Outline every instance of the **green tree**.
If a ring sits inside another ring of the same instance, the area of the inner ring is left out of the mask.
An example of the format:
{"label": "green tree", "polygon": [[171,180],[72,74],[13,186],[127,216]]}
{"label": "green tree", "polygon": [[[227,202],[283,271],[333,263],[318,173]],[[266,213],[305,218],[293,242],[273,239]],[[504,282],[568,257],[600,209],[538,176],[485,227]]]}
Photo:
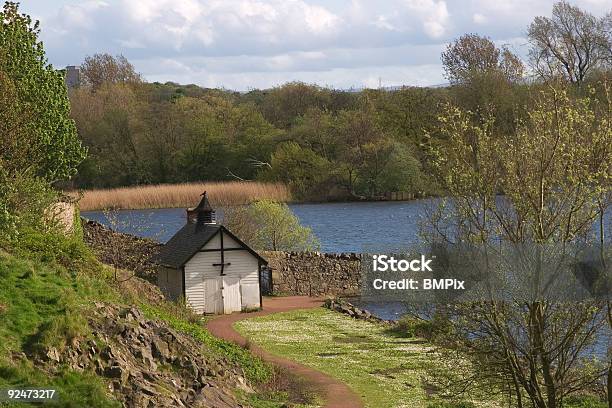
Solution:
{"label": "green tree", "polygon": [[[522,279],[533,283],[534,297],[508,293],[503,300],[492,298],[458,307],[451,321],[460,337],[453,339],[461,352],[470,357],[475,369],[472,385],[485,382],[490,389],[507,389],[514,400],[511,405],[523,407],[527,398],[532,406],[543,408],[561,407],[567,395],[600,380],[605,367],[587,371],[586,350],[605,325],[605,303],[598,300],[568,301],[540,296],[556,275],[542,279],[540,272],[546,269],[547,249],[554,247],[565,250],[578,240],[599,244],[589,239],[591,225],[604,214],[610,199],[612,149],[612,133],[609,102],[599,109],[591,99],[571,99],[563,89],[549,89],[536,97],[525,121],[510,135],[496,134],[492,117],[476,122],[472,113],[451,106],[441,118],[442,130],[449,142],[438,146],[432,159],[436,173],[449,198],[448,206],[432,217],[437,241],[478,243],[489,251],[482,256],[486,262],[499,241],[515,248],[543,248],[523,266],[516,256],[511,266]],[[497,197],[499,191],[505,192],[502,200]],[[454,228],[449,231],[449,219]]]}
{"label": "green tree", "polygon": [[318,186],[329,178],[330,172],[330,164],[327,160],[308,148],[302,147],[297,142],[286,142],[279,145],[272,155],[270,163],[271,168],[265,172],[264,177],[277,181],[281,181],[288,184],[294,194],[301,198],[308,197],[313,191]]}
{"label": "green tree", "polygon": [[402,191],[416,193],[422,191],[424,184],[424,176],[421,171],[421,163],[413,156],[408,148],[398,142],[394,142],[391,147],[388,160],[380,176],[379,184],[381,192],[389,192]]}
{"label": "green tree", "polygon": [[[0,15],[0,70],[5,77],[3,86],[13,87],[13,102],[15,109],[28,114],[21,137],[26,139],[21,143],[22,149],[27,149],[27,163],[13,163],[13,167],[18,164],[20,173],[41,177],[49,182],[68,179],[76,173],[77,167],[87,154],[77,136],[74,122],[69,116],[70,110],[63,73],[54,69],[47,62],[42,42],[38,40],[39,24],[26,15],[19,12],[17,3],[6,2]],[[3,134],[3,140],[12,136]],[[6,156],[4,162],[11,161]]]}
{"label": "green tree", "polygon": [[262,200],[253,203],[246,207],[224,209],[224,223],[232,231],[238,234],[250,245],[257,249],[279,251],[307,251],[318,250],[320,244],[310,228],[302,226],[297,218],[286,204],[267,200]]}

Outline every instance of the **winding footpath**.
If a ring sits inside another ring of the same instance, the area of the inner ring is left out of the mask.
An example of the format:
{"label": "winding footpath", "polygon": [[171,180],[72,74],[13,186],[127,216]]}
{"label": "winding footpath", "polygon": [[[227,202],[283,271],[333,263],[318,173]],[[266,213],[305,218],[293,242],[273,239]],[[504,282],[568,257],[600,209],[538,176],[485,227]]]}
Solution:
{"label": "winding footpath", "polygon": [[[324,408],[362,408],[363,404],[359,396],[344,383],[324,373],[288,359],[270,354],[257,345],[251,344],[250,351],[266,361],[289,370],[302,378],[321,394],[324,399]],[[207,327],[211,334],[219,338],[230,341],[242,346],[247,346],[247,340],[233,328],[233,324],[241,320],[287,311],[320,307],[322,303],[321,299],[311,298],[303,296],[263,298],[263,310],[252,313],[236,313],[215,318],[207,322]]]}

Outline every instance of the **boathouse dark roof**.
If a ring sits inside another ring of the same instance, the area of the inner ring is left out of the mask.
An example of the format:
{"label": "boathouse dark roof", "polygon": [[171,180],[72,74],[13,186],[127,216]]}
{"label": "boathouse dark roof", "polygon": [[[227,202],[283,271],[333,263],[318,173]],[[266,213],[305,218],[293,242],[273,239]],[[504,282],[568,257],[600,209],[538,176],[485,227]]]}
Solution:
{"label": "boathouse dark roof", "polygon": [[267,264],[267,261],[223,226],[214,224],[187,223],[164,245],[159,253],[154,259],[155,262],[164,266],[176,269],[182,268],[194,255],[220,231],[224,231],[244,248],[256,257],[262,264]]}
{"label": "boathouse dark roof", "polygon": [[187,210],[187,223],[163,246],[158,255],[152,259],[156,263],[168,267],[176,269],[182,268],[196,253],[218,233],[222,231],[226,233],[233,239],[243,248],[255,256],[262,264],[267,264],[266,260],[223,226],[216,224],[214,214],[214,210],[208,200],[206,192],[203,192],[201,201],[198,206]]}

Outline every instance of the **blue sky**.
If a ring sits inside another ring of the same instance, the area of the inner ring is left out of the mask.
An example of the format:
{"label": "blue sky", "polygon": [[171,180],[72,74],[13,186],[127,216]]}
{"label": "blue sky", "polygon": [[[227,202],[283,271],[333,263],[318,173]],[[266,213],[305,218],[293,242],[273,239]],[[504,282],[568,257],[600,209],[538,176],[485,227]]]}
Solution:
{"label": "blue sky", "polygon": [[[542,0],[392,0],[378,1],[356,0],[158,0],[21,0],[21,9],[41,21],[42,35],[50,62],[58,67],[80,64],[85,56],[100,52],[125,55],[148,81],[171,81],[240,90],[270,87],[295,80],[338,88],[377,86],[380,78],[383,85],[433,85],[445,82],[440,61],[440,53],[448,42],[469,31],[488,36],[500,45],[504,44],[523,57],[528,47],[525,33],[528,25],[536,15],[550,15],[553,2]],[[612,0],[583,0],[571,2],[597,15],[603,15],[612,8]]]}

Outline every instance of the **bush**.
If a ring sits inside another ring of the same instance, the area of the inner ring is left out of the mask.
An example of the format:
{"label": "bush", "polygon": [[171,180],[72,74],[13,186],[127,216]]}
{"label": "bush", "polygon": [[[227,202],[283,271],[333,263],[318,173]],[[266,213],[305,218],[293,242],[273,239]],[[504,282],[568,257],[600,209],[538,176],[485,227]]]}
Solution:
{"label": "bush", "polygon": [[393,327],[389,329],[390,333],[400,337],[404,337],[408,338],[415,337],[420,337],[432,340],[439,336],[448,334],[452,328],[451,324],[445,318],[437,316],[430,320],[421,319],[410,315],[406,315],[399,320]]}
{"label": "bush", "polygon": [[223,224],[248,244],[254,248],[261,250],[284,251],[307,251],[318,250],[320,246],[319,242],[311,229],[300,224],[299,219],[286,204],[268,200],[259,200],[246,207],[238,207],[224,209],[224,215]]}
{"label": "bush", "polygon": [[603,400],[595,396],[589,395],[581,395],[577,396],[571,396],[566,399],[564,406],[567,408],[607,408],[608,404]]}
{"label": "bush", "polygon": [[453,402],[449,402],[445,401],[443,402],[438,402],[430,404],[429,404],[427,408],[476,408],[476,405],[474,403],[465,401]]}
{"label": "bush", "polygon": [[94,258],[92,253],[80,237],[68,235],[57,231],[42,231],[29,227],[25,227],[20,230],[18,234],[18,239],[12,243],[14,252],[19,255],[25,258],[34,259],[46,263],[55,263],[64,267],[72,269],[94,264]]}

